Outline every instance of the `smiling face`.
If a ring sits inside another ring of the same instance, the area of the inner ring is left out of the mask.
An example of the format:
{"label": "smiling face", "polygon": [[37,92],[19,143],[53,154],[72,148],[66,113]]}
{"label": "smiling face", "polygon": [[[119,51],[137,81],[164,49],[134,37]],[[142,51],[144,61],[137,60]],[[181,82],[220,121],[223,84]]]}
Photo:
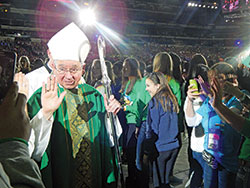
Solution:
{"label": "smiling face", "polygon": [[64,60],[56,60],[58,61],[54,61],[53,67],[53,71],[57,79],[58,83],[66,89],[71,89],[75,88],[78,84],[80,80],[83,73],[83,67],[80,62],[76,61]]}
{"label": "smiling face", "polygon": [[148,78],[146,80],[146,89],[152,98],[154,95],[155,95],[160,86],[160,84],[156,84],[151,80]]}

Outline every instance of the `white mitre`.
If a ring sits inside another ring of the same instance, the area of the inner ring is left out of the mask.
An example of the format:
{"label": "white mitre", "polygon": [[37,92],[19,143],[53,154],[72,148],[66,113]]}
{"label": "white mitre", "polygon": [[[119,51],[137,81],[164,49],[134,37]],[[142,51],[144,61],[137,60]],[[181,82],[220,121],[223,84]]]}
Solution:
{"label": "white mitre", "polygon": [[53,59],[56,60],[71,60],[78,61],[82,63],[85,61],[90,50],[90,44],[88,39],[84,33],[76,24],[72,22],[68,25],[55,34],[49,41],[47,44],[51,53]]}

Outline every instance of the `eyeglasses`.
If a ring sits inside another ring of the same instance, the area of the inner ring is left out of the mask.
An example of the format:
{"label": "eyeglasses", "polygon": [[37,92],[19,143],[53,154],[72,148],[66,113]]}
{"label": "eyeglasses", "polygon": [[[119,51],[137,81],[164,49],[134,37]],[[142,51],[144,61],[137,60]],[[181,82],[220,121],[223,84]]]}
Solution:
{"label": "eyeglasses", "polygon": [[55,68],[59,74],[67,74],[65,73],[70,72],[70,74],[74,74],[82,70],[83,69],[79,67],[67,68],[63,67],[59,67],[55,66]]}

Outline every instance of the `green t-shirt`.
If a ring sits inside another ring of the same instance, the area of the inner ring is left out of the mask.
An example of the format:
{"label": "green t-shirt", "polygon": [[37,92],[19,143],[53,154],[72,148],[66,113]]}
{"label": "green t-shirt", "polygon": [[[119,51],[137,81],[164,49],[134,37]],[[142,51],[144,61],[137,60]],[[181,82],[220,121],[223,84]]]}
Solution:
{"label": "green t-shirt", "polygon": [[[127,96],[132,103],[132,105],[128,105],[127,104],[125,113],[126,115],[126,119],[128,124],[136,124],[137,127],[140,127],[142,121],[146,120],[147,114],[147,110],[146,106],[150,99],[151,98],[149,94],[146,90],[145,78],[141,79],[138,79],[135,83],[132,90]],[[130,81],[128,81],[125,91],[128,87],[130,83]]]}
{"label": "green t-shirt", "polygon": [[171,78],[169,82],[168,82],[171,89],[174,95],[176,96],[178,104],[179,104],[179,107],[181,107],[181,90],[180,85],[175,79]]}

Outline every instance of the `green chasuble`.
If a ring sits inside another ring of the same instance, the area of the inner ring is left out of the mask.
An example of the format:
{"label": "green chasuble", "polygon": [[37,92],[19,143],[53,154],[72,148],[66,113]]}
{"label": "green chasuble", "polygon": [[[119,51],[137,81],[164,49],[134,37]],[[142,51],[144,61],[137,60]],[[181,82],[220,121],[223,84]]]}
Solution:
{"label": "green chasuble", "polygon": [[[53,114],[54,120],[49,144],[41,161],[41,171],[43,180],[47,188],[98,188],[113,187],[115,184],[115,178],[111,152],[104,122],[105,122],[105,109],[102,96],[96,89],[86,84],[80,85],[74,91],[66,90],[67,92],[61,105]],[[31,119],[38,113],[41,107],[41,88],[35,92],[28,102],[28,111]],[[58,91],[58,96],[65,90],[59,86]]]}

